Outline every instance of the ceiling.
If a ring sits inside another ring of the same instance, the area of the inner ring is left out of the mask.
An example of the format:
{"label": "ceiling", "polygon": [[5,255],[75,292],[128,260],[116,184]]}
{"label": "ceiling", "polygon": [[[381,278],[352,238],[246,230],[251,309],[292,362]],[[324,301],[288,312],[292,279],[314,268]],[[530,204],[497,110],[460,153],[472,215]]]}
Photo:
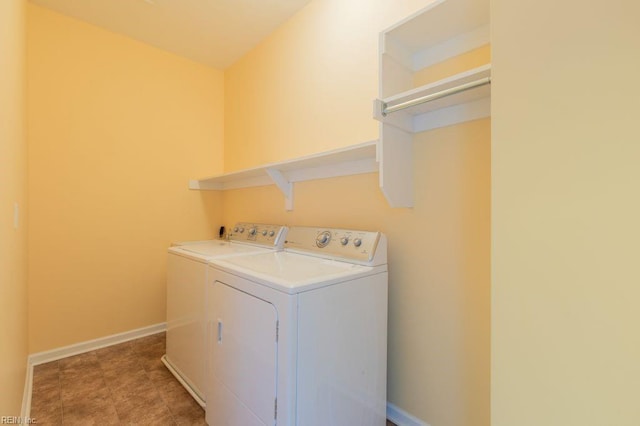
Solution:
{"label": "ceiling", "polygon": [[241,57],[311,0],[29,0],[35,4],[129,37],[219,69],[225,69]]}

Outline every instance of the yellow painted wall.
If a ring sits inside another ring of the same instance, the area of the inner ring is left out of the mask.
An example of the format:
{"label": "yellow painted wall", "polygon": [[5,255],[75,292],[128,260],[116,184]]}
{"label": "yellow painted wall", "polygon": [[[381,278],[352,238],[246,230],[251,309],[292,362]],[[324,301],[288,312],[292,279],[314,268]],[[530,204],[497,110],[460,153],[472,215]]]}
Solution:
{"label": "yellow painted wall", "polygon": [[[27,361],[27,237],[26,209],[27,195],[27,154],[25,130],[25,84],[24,80],[25,44],[25,0],[3,0],[0,4],[0,107],[0,378],[0,416],[20,416]],[[18,229],[14,229],[14,206],[17,202],[19,210]]]}
{"label": "yellow painted wall", "polygon": [[[223,220],[227,227],[240,220],[381,230],[389,237],[389,367],[388,400],[433,426],[489,425],[490,285],[490,120],[485,119],[421,134],[414,142],[416,204],[413,209],[390,209],[378,187],[377,173],[295,184],[295,211],[285,213],[283,197],[274,186],[227,191],[223,195]],[[426,1],[357,1],[321,0],[312,2],[255,49],[225,72],[225,170],[230,171],[375,139],[379,136],[377,124],[372,118],[372,101],[378,94],[378,32],[430,2]]]}
{"label": "yellow painted wall", "polygon": [[640,149],[638,125],[640,114],[640,56],[638,52],[640,3],[629,1],[590,3],[576,1],[521,1],[493,0],[492,5],[493,70],[492,103],[492,419],[495,426],[561,425],[640,425],[638,394],[640,383],[640,270],[638,266],[640,233]]}
{"label": "yellow painted wall", "polygon": [[449,59],[432,65],[416,72],[413,78],[413,87],[417,87],[431,83],[465,71],[491,63],[491,52],[490,45],[487,44]]}
{"label": "yellow painted wall", "polygon": [[165,267],[166,249],[172,240],[201,239],[213,237],[220,223],[220,193],[188,191],[188,178],[222,172],[223,103],[223,73],[218,71],[33,5],[28,10],[28,112],[30,229],[29,234],[29,349],[32,353],[164,322],[166,305]]}
{"label": "yellow painted wall", "polygon": [[372,102],[377,92],[378,47],[378,32],[431,2],[430,0],[377,1],[355,0],[317,0],[312,2],[279,28],[258,46],[225,71],[225,170],[229,171],[376,139],[378,135],[377,121],[372,120]]}

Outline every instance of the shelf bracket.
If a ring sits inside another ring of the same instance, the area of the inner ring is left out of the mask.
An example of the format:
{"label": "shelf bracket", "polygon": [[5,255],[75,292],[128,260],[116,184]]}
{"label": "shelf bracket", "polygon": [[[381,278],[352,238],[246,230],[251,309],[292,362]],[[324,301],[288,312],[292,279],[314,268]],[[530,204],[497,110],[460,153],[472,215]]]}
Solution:
{"label": "shelf bracket", "polygon": [[289,211],[293,211],[293,182],[291,182],[285,178],[281,171],[274,168],[268,168],[264,170],[269,175],[276,185],[284,195],[285,199],[285,210]]}

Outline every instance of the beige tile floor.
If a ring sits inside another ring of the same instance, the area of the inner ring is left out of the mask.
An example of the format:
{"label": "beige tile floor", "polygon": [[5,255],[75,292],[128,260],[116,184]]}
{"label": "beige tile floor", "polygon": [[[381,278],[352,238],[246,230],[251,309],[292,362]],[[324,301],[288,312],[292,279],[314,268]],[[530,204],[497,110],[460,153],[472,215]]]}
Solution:
{"label": "beige tile floor", "polygon": [[[31,418],[36,419],[37,425],[206,425],[204,411],[191,397],[160,361],[161,356],[165,353],[165,333],[154,335],[63,359],[34,367]],[[392,422],[387,422],[387,426],[393,426]]]}
{"label": "beige tile floor", "polygon": [[130,424],[153,425],[205,425],[204,412],[159,360],[165,352],[165,334],[161,333],[41,365],[35,366],[34,371],[31,416],[40,425],[108,425]]}

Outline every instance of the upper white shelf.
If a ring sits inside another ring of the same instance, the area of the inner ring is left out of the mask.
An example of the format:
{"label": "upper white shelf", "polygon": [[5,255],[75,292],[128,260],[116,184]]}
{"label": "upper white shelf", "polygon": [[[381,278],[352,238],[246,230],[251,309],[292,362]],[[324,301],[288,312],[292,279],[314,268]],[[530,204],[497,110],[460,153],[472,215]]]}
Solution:
{"label": "upper white shelf", "polygon": [[437,0],[426,7],[392,26],[383,32],[381,41],[382,53],[390,56],[410,70],[416,71],[488,43],[490,38],[489,21],[490,23],[489,0]]}
{"label": "upper white shelf", "polygon": [[199,190],[222,190],[271,185],[275,184],[284,193],[287,210],[293,210],[293,183],[309,180],[374,172],[378,172],[377,153],[377,141],[371,141],[342,148],[280,162],[265,164],[257,167],[189,181],[189,188]]}

